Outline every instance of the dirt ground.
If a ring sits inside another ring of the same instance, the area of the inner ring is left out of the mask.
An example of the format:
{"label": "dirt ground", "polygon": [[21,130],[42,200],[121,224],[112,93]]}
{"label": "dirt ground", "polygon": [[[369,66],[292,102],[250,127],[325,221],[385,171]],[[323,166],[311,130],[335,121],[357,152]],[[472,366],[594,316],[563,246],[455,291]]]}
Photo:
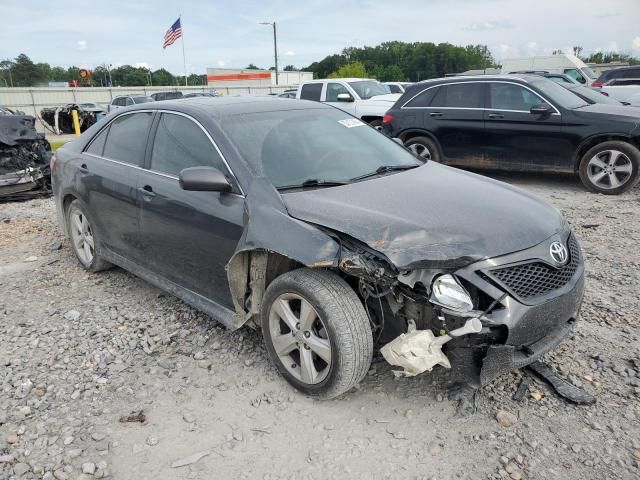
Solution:
{"label": "dirt ground", "polygon": [[[538,380],[533,380],[523,402],[511,399],[524,374],[517,372],[499,378],[476,395],[477,412],[469,417],[456,417],[456,404],[447,399],[447,386],[438,372],[411,379],[395,379],[389,367],[378,354],[367,377],[358,388],[336,400],[323,402],[308,399],[289,387],[267,360],[260,333],[245,329],[231,333],[180,301],[120,269],[90,275],[79,268],[67,241],[57,231],[52,199],[0,205],[0,479],[111,479],[342,479],[627,479],[640,478],[640,188],[616,198],[587,193],[573,177],[499,176],[543,198],[564,212],[582,244],[587,264],[585,304],[574,335],[545,359],[564,376],[597,396],[597,403],[590,407],[569,405]],[[144,411],[145,423],[120,423],[119,417]],[[514,425],[505,427],[495,419],[499,410],[513,414]]]}

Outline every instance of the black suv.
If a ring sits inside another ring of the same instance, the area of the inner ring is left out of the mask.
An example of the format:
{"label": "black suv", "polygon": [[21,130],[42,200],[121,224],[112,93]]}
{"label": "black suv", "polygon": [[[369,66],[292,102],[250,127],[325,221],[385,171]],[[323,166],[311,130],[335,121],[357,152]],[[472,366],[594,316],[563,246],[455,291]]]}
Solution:
{"label": "black suv", "polygon": [[386,114],[383,121],[383,132],[392,137],[397,137],[418,156],[452,165],[477,169],[578,173],[583,183],[591,190],[607,194],[622,193],[637,184],[640,164],[640,113],[622,106],[589,103],[551,80],[535,75],[487,75],[475,77],[457,77],[424,81],[410,87]]}
{"label": "black suv", "polygon": [[612,80],[625,79],[640,79],[640,66],[632,66],[628,67],[622,67],[613,69],[602,72],[600,76],[593,82],[591,86],[595,88],[601,87],[607,84]]}

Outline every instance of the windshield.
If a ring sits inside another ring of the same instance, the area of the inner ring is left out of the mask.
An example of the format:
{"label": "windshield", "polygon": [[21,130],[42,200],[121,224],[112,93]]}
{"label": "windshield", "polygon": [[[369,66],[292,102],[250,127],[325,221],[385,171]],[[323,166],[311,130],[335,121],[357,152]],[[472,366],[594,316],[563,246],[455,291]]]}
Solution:
{"label": "windshield", "polygon": [[615,105],[619,106],[623,104],[622,103],[614,99],[604,95],[603,94],[586,87],[581,86],[577,86],[573,88],[568,89],[573,92],[590,103],[595,103]]}
{"label": "windshield", "polygon": [[373,173],[381,167],[413,167],[421,164],[415,157],[400,145],[364,123],[336,109],[308,109],[301,109],[232,115],[221,120],[220,126],[232,142],[240,155],[256,175],[267,177],[276,188],[296,186],[308,181],[349,183],[355,179]]}
{"label": "windshield", "polygon": [[581,73],[583,73],[592,80],[594,80],[598,77],[597,76],[593,70],[591,68],[587,67],[583,67],[579,69],[583,72]]}
{"label": "windshield", "polygon": [[357,94],[361,99],[365,100],[377,95],[384,95],[390,93],[386,86],[384,86],[378,82],[371,80],[367,80],[365,81],[357,81],[349,82],[349,85],[354,89]]}
{"label": "windshield", "polygon": [[132,97],[133,102],[136,104],[151,102],[155,101],[153,99],[153,98],[146,96],[135,96],[137,97]]}
{"label": "windshield", "polygon": [[587,102],[560,85],[546,78],[537,78],[539,79],[530,80],[530,84],[535,87],[545,96],[550,100],[564,108],[569,109],[581,108],[589,104]]}

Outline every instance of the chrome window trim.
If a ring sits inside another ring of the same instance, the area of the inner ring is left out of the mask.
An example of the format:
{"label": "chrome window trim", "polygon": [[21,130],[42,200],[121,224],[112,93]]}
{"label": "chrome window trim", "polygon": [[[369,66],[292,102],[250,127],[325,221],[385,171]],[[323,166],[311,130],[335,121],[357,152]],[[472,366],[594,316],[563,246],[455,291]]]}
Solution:
{"label": "chrome window trim", "polygon": [[87,152],[87,150],[100,133],[104,131],[114,121],[120,117],[137,113],[164,113],[180,115],[189,119],[195,123],[205,134],[220,156],[228,171],[240,191],[240,194],[232,192],[226,192],[244,197],[245,195],[241,185],[226,159],[213,139],[206,129],[195,119],[191,116],[182,112],[173,111],[165,109],[153,109],[149,108],[124,112],[111,119],[95,134],[91,140],[85,147],[82,152],[93,157],[110,161],[119,164],[132,167],[146,172],[150,172],[160,176],[173,179],[178,180],[176,176],[157,171],[150,168],[148,169],[106,157],[97,155]]}
{"label": "chrome window trim", "polygon": [[406,105],[418,96],[427,91],[434,88],[446,85],[463,84],[488,83],[506,83],[519,86],[528,90],[538,97],[543,99],[548,104],[556,111],[551,115],[560,115],[560,113],[556,106],[544,96],[533,90],[529,87],[520,83],[507,80],[473,80],[475,81],[445,82],[434,85],[422,90],[405,102],[401,107],[401,109],[451,109],[474,110],[482,110],[499,111],[523,113],[531,113],[527,110],[517,110],[485,108],[474,107],[470,108],[462,107],[411,107]]}

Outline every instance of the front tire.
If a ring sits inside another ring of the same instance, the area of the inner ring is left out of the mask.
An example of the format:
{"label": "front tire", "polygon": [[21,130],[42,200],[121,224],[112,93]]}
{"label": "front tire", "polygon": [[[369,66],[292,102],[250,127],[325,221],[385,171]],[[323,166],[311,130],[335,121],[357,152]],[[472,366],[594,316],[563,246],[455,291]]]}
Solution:
{"label": "front tire", "polygon": [[582,182],[589,190],[609,195],[614,195],[622,193],[634,187],[640,178],[639,174],[640,160],[640,151],[634,146],[624,141],[607,141],[594,146],[583,155],[579,167],[579,175]]}
{"label": "front tire", "polygon": [[269,356],[285,379],[295,388],[308,395],[324,399],[334,398],[346,392],[359,383],[366,374],[371,364],[373,349],[373,340],[368,318],[361,301],[351,287],[339,276],[331,272],[322,270],[300,269],[285,273],[274,280],[266,290],[261,309],[261,323],[264,340]]}
{"label": "front tire", "polygon": [[92,272],[96,272],[107,269],[113,266],[101,257],[99,240],[96,236],[93,226],[94,224],[80,201],[76,199],[71,202],[67,209],[67,227],[73,250],[79,262],[84,269]]}
{"label": "front tire", "polygon": [[430,138],[425,136],[417,136],[409,139],[404,142],[404,146],[413,152],[420,160],[424,161],[431,160],[437,162],[441,162],[441,158],[437,144]]}

